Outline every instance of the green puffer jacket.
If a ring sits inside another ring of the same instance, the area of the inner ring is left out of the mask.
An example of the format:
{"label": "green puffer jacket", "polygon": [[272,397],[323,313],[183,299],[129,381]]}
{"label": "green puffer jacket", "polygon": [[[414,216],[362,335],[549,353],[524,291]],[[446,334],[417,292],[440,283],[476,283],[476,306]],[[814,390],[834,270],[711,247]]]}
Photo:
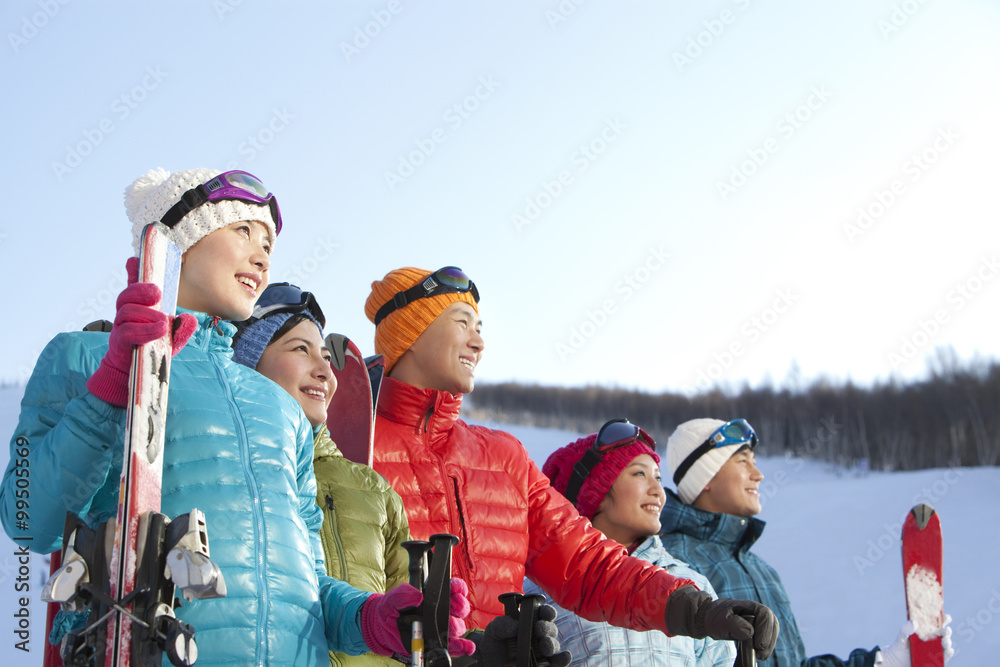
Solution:
{"label": "green puffer jacket", "polygon": [[[314,433],[314,469],[317,485],[317,503],[323,510],[324,518],[321,534],[328,576],[347,582],[363,591],[382,593],[408,581],[408,554],[399,544],[410,539],[408,524],[401,499],[384,478],[369,467],[350,461],[344,457],[330,437],[326,426],[322,425]],[[399,667],[399,662],[375,655],[351,656],[341,653],[330,653],[331,666]]]}

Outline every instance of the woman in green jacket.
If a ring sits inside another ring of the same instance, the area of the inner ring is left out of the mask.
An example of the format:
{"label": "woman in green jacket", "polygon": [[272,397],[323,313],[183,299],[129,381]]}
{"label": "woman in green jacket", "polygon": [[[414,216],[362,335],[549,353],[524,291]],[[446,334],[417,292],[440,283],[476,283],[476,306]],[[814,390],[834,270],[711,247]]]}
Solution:
{"label": "woman in green jacket", "polygon": [[[277,383],[298,401],[314,430],[314,468],[317,486],[317,503],[324,511],[324,520],[321,532],[328,574],[361,590],[382,593],[408,581],[408,556],[400,544],[409,539],[408,524],[401,499],[384,478],[369,467],[346,459],[331,438],[325,423],[329,404],[337,385],[331,366],[331,352],[324,346],[322,329],[326,321],[312,294],[286,283],[269,286],[262,294],[251,318],[237,325],[239,330],[234,339],[234,360],[257,371]],[[354,656],[330,652],[331,666],[349,665],[369,667],[399,665],[394,660],[372,654]]]}

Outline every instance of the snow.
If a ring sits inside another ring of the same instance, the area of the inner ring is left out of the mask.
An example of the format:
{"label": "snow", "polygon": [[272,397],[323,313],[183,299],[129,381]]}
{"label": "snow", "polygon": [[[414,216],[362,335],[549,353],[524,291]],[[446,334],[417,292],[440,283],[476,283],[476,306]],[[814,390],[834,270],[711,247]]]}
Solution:
{"label": "snow", "polygon": [[905,581],[906,596],[909,603],[911,618],[915,623],[917,636],[925,642],[935,635],[941,624],[943,599],[943,589],[934,572],[915,563],[906,574]]}
{"label": "snow", "polygon": [[[901,473],[862,472],[791,457],[760,458],[759,465],[766,477],[761,490],[767,528],[754,550],[776,568],[785,583],[810,656],[829,652],[845,658],[853,648],[891,645],[906,617],[899,533],[909,508],[922,502],[932,505],[941,517],[944,537],[944,611],[952,616],[953,644],[957,652],[948,667],[994,665],[1000,652],[1000,567],[996,567],[1000,544],[1000,468],[950,468]],[[43,556],[33,555],[22,564],[15,543],[0,533],[0,665],[40,665],[44,639],[45,609],[37,598],[49,570]],[[551,452],[581,435],[567,431],[486,424],[509,431],[519,438],[539,467]],[[0,430],[9,437],[16,424],[22,388],[0,387]],[[14,647],[27,637],[28,655]],[[0,464],[5,467],[10,453],[4,447]]]}

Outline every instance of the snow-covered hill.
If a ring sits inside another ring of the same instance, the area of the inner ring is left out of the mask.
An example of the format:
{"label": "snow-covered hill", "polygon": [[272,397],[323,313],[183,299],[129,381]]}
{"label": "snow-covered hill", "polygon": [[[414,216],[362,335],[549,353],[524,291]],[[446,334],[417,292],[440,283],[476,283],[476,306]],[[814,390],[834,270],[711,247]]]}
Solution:
{"label": "snow-covered hill", "polygon": [[[984,667],[1000,663],[1000,497],[1000,468],[956,468],[904,473],[862,473],[795,458],[762,458],[759,464],[766,477],[762,490],[765,506],[762,516],[769,524],[756,550],[779,571],[787,587],[810,655],[831,652],[844,657],[854,648],[891,643],[905,618],[898,538],[902,520],[911,506],[924,501],[934,506],[941,516],[945,538],[945,610],[953,616],[954,643],[958,653],[949,666]],[[16,544],[0,533],[0,665],[40,665],[44,636],[44,607],[36,599],[49,570],[42,557],[34,554],[26,564],[20,562]],[[539,466],[554,449],[580,436],[569,432],[523,427],[506,427],[522,441]],[[21,388],[0,388],[0,433],[7,442],[16,424]],[[0,466],[6,467],[10,452],[1,446]],[[26,637],[30,653],[21,652],[16,645]],[[16,634],[26,624],[28,635]]]}

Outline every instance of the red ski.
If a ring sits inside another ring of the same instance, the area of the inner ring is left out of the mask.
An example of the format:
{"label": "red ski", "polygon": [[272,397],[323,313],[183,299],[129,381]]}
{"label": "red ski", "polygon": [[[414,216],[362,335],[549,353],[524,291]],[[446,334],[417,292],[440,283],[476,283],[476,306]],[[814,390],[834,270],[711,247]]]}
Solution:
{"label": "red ski", "polygon": [[[172,337],[171,331],[161,339],[133,348],[117,517],[93,529],[72,513],[67,516],[60,564],[43,589],[42,600],[59,603],[65,612],[87,613],[86,628],[70,630],[63,638],[59,656],[65,664],[113,667],[159,667],[164,651],[172,664],[187,667],[197,660],[194,629],[177,619],[174,612],[176,588],[186,600],[225,597],[225,583],[217,567],[210,561],[204,514],[195,508],[172,521],[160,513],[163,457]],[[160,285],[163,293],[160,309],[170,315],[175,312],[181,253],[157,222],[143,229],[138,280]]]}
{"label": "red ski", "polygon": [[911,667],[944,667],[945,661],[940,632],[944,623],[942,573],[942,536],[939,516],[930,505],[922,504],[913,507],[907,516],[902,528],[902,552],[904,580],[908,617],[916,623],[916,631],[910,638]]}
{"label": "red ski", "polygon": [[331,333],[326,337],[325,342],[333,357],[332,364],[337,386],[329,407],[327,425],[331,438],[346,459],[372,467],[373,459],[375,409],[384,363],[383,357],[379,355],[364,358],[355,343],[341,334]]}

